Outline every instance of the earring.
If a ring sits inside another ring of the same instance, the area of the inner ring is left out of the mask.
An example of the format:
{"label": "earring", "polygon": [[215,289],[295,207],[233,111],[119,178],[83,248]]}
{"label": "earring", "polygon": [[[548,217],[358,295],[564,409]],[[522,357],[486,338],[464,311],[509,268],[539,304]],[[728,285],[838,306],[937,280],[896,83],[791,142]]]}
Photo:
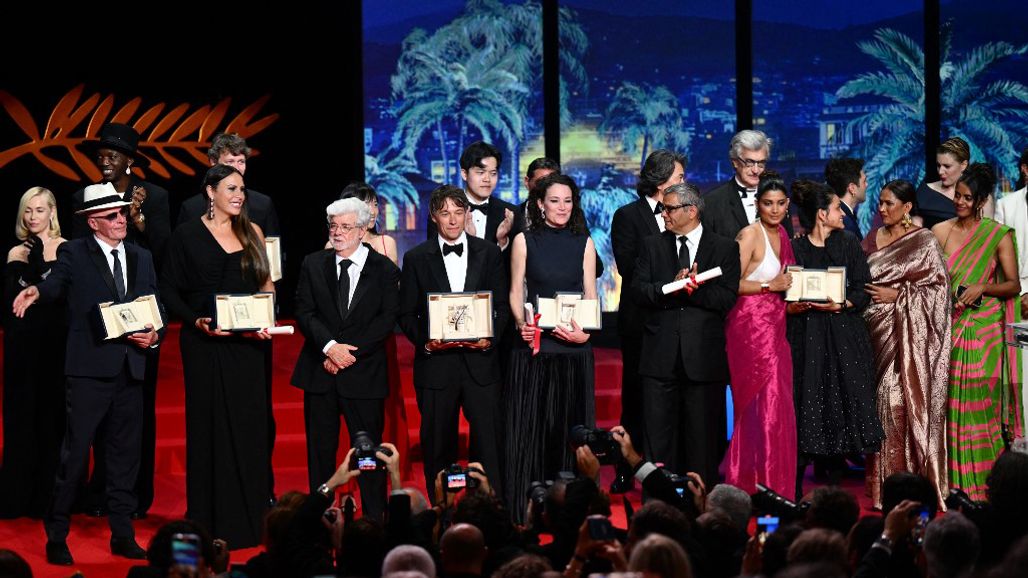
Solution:
{"label": "earring", "polygon": [[983,206],[981,205],[977,207],[976,212],[976,218],[977,220],[981,220],[983,216]]}
{"label": "earring", "polygon": [[207,213],[208,220],[213,220],[214,218],[214,205],[213,201],[214,200],[209,197],[208,196],[209,205]]}
{"label": "earring", "polygon": [[905,213],[901,220],[901,224],[904,229],[907,230],[911,227],[913,223],[909,213]]}
{"label": "earring", "polygon": [[126,167],[125,172],[126,176],[127,175],[131,174],[131,167]]}

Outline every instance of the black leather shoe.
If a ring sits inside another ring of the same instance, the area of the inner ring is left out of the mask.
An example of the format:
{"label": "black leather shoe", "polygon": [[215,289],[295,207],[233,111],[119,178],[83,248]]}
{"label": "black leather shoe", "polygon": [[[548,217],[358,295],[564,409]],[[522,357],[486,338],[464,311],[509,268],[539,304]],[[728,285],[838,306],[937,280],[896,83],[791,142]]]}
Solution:
{"label": "black leather shoe", "polygon": [[57,565],[70,566],[74,564],[74,560],[66,542],[62,542],[48,541],[45,548],[46,552],[46,559],[49,564]]}
{"label": "black leather shoe", "polygon": [[112,554],[130,559],[141,560],[146,558],[146,551],[137,544],[134,538],[111,538],[110,545]]}
{"label": "black leather shoe", "polygon": [[269,495],[269,496],[267,505],[269,509],[276,507],[278,503],[278,500],[274,493],[273,493]]}

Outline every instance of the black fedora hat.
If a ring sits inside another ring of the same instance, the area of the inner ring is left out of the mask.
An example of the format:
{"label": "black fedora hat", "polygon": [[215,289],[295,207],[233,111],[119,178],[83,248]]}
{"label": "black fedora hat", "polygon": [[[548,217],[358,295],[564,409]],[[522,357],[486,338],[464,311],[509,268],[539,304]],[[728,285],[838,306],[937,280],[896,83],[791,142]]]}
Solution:
{"label": "black fedora hat", "polygon": [[134,159],[133,166],[142,168],[148,166],[150,162],[147,157],[138,152],[139,134],[131,127],[125,124],[115,123],[107,123],[100,128],[98,140],[83,141],[81,145],[86,151],[91,152],[101,148],[110,148],[126,154]]}

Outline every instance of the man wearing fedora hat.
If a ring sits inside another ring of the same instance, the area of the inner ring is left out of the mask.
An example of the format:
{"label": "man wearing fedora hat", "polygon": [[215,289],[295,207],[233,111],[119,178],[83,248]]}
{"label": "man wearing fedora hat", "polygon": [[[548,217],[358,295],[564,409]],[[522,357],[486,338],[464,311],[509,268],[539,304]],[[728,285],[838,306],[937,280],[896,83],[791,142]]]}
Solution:
{"label": "man wearing fedora hat", "polygon": [[44,520],[47,535],[46,556],[51,564],[72,565],[73,559],[65,541],[70,529],[70,512],[89,460],[89,450],[97,433],[104,434],[106,483],[112,554],[134,559],[145,558],[145,551],[136,544],[131,516],[138,506],[134,488],[139,468],[143,405],[143,379],[161,335],[148,324],[148,330],[117,339],[106,339],[106,333],[96,319],[99,302],[126,302],[145,295],[157,295],[157,278],[151,254],[145,249],[126,242],[129,204],[109,182],[85,187],[80,211],[93,235],[68,241],[59,248],[57,262],[44,282],[24,289],[14,300],[13,313],[20,318],[35,301],[50,302],[64,299],[68,310],[69,330],[66,346],[67,424],[53,496]]}
{"label": "man wearing fedora hat", "polygon": [[[171,232],[168,190],[138,178],[132,171],[133,167],[143,168],[149,165],[149,159],[138,152],[139,134],[130,126],[118,123],[109,123],[102,126],[97,139],[83,142],[80,147],[91,156],[101,172],[102,183],[111,184],[118,195],[129,207],[126,242],[149,249],[158,268]],[[153,483],[156,434],[155,401],[159,350],[155,350],[144,381],[143,439],[138,481],[135,488],[139,507],[132,517],[144,517],[153,502]],[[99,458],[79,508],[94,516],[104,515],[104,494],[106,485],[104,460]],[[73,221],[72,238],[87,237],[93,234],[83,214],[77,213]],[[82,208],[85,188],[73,194],[73,203],[76,208]],[[95,450],[102,459],[105,450],[101,432]]]}

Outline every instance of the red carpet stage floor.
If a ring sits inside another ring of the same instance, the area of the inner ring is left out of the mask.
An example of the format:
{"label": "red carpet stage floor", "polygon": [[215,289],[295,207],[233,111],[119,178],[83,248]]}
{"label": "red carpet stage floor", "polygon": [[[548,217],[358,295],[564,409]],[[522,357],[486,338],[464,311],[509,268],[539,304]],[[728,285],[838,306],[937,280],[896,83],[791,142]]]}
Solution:
{"label": "red carpet stage floor", "polygon": [[[145,547],[155,530],[166,522],[183,516],[185,511],[185,446],[184,397],[177,324],[171,327],[163,345],[157,399],[156,498],[148,518],[136,523],[137,539]],[[98,519],[76,514],[68,542],[76,561],[74,569],[46,565],[44,554],[45,535],[41,521],[24,518],[16,520],[0,520],[0,547],[16,550],[29,561],[37,578],[68,577],[76,570],[88,577],[123,577],[131,565],[129,561],[111,556],[108,545],[110,535],[106,518]],[[273,403],[278,432],[273,460],[275,469],[277,495],[292,490],[306,491],[306,465],[302,402],[302,392],[288,384],[302,341],[302,336],[276,336],[274,343]],[[608,428],[617,423],[620,412],[620,353],[617,349],[597,348],[595,352],[596,368],[596,405],[599,427]],[[417,409],[412,384],[412,346],[401,336],[397,337],[397,346],[411,450],[402,458],[409,461],[409,484],[424,490],[418,444],[420,416]],[[867,512],[868,500],[863,495],[863,479],[850,479],[843,484],[856,495]],[[259,552],[259,548],[232,551],[232,562],[240,563]],[[615,526],[625,527],[624,510],[619,499],[615,499]],[[613,475],[612,468],[606,467],[602,473],[603,484],[607,485]],[[638,488],[628,497],[636,508],[640,503]],[[466,423],[461,436],[462,447],[466,447]],[[805,489],[815,486],[808,473]],[[344,451],[348,444],[345,439],[340,443]]]}

